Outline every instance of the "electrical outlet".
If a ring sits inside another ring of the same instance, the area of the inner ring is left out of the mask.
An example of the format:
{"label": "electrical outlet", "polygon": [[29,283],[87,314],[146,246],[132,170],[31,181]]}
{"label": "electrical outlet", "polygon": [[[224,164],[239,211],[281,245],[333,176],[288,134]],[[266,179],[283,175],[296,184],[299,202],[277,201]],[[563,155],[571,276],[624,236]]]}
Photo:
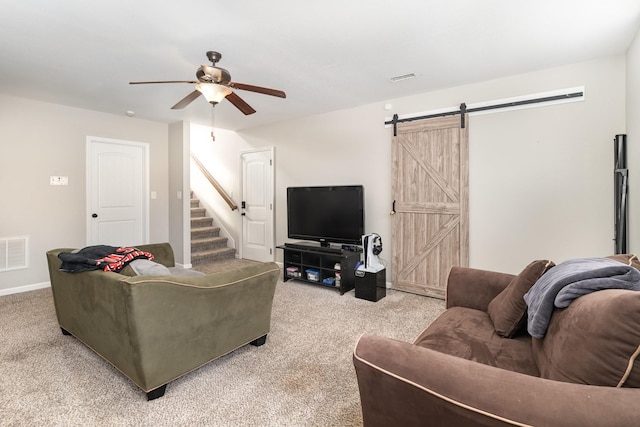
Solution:
{"label": "electrical outlet", "polygon": [[66,176],[50,176],[50,185],[61,186],[67,186],[68,184],[68,177]]}

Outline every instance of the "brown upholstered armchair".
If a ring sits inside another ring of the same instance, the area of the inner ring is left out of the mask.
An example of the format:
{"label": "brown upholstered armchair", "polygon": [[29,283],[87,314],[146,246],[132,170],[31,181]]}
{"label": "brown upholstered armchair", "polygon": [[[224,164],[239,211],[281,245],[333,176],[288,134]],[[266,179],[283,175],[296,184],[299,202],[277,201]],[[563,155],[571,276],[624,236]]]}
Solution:
{"label": "brown upholstered armchair", "polygon": [[640,361],[636,358],[640,352],[640,292],[624,290],[604,290],[580,297],[566,308],[554,310],[546,336],[542,339],[531,338],[523,328],[521,314],[506,319],[502,314],[514,316],[521,306],[522,291],[531,286],[549,266],[539,262],[529,266],[518,276],[466,268],[453,267],[449,277],[446,311],[427,328],[412,344],[369,334],[360,337],[353,354],[365,426],[523,426],[640,426]]}
{"label": "brown upholstered armchair", "polygon": [[[47,253],[53,295],[58,322],[65,335],[73,335],[114,366],[147,393],[148,400],[163,396],[167,383],[215,359],[249,343],[258,346],[264,344],[270,327],[272,305],[279,269],[275,263],[258,263],[254,266],[201,276],[150,275],[134,276],[97,270],[78,273],[67,273],[59,270],[61,263],[58,254],[72,249],[56,249]],[[156,261],[167,267],[174,267],[173,251],[168,243],[137,246],[140,250],[152,253]]]}

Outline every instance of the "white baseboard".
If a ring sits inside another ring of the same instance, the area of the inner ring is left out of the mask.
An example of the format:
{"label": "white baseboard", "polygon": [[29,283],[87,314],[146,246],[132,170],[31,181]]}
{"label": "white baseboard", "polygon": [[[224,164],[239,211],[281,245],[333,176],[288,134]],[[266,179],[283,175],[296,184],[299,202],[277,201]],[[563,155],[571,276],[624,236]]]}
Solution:
{"label": "white baseboard", "polygon": [[43,282],[34,284],[21,286],[5,289],[0,289],[0,297],[3,296],[19,293],[42,289],[50,287],[50,282]]}

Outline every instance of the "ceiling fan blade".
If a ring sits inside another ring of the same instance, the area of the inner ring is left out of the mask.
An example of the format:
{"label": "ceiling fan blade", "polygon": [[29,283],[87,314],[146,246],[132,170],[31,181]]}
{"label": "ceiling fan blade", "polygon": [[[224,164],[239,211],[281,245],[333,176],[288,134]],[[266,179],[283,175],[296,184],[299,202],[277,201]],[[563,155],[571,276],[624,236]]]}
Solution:
{"label": "ceiling fan blade", "polygon": [[171,109],[181,109],[185,107],[200,96],[202,92],[195,90],[189,94],[173,106],[172,105]]}
{"label": "ceiling fan blade", "polygon": [[226,98],[228,100],[243,113],[246,115],[254,114],[257,111],[254,109],[242,99],[235,93],[231,92]]}
{"label": "ceiling fan blade", "polygon": [[233,88],[243,90],[264,94],[278,97],[282,98],[286,98],[286,95],[284,91],[268,88],[236,82],[232,82],[228,85]]}
{"label": "ceiling fan blade", "polygon": [[198,83],[197,81],[185,80],[166,80],[164,81],[142,81],[130,82],[128,83],[132,85],[139,84],[149,84],[168,83],[192,83],[190,84]]}

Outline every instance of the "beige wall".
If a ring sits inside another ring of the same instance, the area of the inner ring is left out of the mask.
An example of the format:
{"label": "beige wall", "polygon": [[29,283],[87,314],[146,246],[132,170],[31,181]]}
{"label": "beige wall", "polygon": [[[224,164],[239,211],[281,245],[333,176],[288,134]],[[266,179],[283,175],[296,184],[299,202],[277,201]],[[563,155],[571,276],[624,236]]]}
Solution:
{"label": "beige wall", "polygon": [[[276,146],[276,244],[286,242],[286,187],[296,185],[361,184],[365,186],[366,232],[377,232],[382,236],[385,248],[381,256],[389,262],[391,255],[391,209],[390,145],[392,130],[383,126],[384,119],[396,112],[400,115],[458,106],[462,101],[468,104],[585,85],[586,99],[581,102],[475,116],[470,118],[470,256],[471,266],[518,273],[530,260],[549,257],[557,261],[583,256],[602,256],[612,253],[613,207],[613,155],[612,138],[625,130],[625,57],[619,56],[424,94],[318,115],[242,132],[240,136],[251,146]],[[383,109],[385,103],[393,105],[389,112]]]}
{"label": "beige wall", "polygon": [[175,262],[179,265],[187,267],[191,266],[190,223],[190,180],[189,176],[190,170],[189,166],[190,140],[190,126],[188,122],[177,122],[169,124],[169,162],[168,166],[169,188],[169,241],[174,252]]}
{"label": "beige wall", "polygon": [[536,88],[538,82],[548,82],[550,89],[580,85],[585,85],[586,101],[475,117],[471,118],[470,145],[471,264],[478,267],[516,272],[534,259],[549,258],[557,262],[576,257],[605,256],[613,253],[613,137],[624,132],[624,57],[617,58],[523,76],[523,88],[530,81]]}
{"label": "beige wall", "polygon": [[[389,261],[391,242],[391,130],[382,124],[392,113],[407,114],[485,101],[585,85],[586,99],[582,102],[476,116],[470,118],[471,246],[471,266],[517,273],[530,259],[550,257],[558,262],[572,257],[605,255],[613,252],[613,136],[625,132],[625,114],[628,125],[632,186],[634,161],[640,153],[633,143],[633,133],[638,134],[639,94],[640,46],[637,38],[627,55],[578,64],[362,106],[304,118],[236,133],[219,131],[215,143],[201,127],[180,128],[178,133],[191,135],[193,148],[214,159],[214,169],[224,169],[223,185],[239,201],[239,152],[250,148],[275,146],[276,178],[276,245],[286,241],[286,187],[296,185],[364,184],[366,201],[366,232],[381,233],[386,247],[381,257]],[[184,190],[185,164],[170,172],[169,125],[9,97],[0,96],[0,179],[3,184],[3,200],[0,206],[0,236],[30,235],[30,269],[0,273],[0,290],[48,281],[44,257],[46,249],[64,246],[77,247],[85,244],[85,143],[87,135],[147,142],[151,148],[151,191],[157,192],[157,199],[151,201],[151,241],[163,241],[180,237],[169,223],[170,210],[185,205],[174,200],[179,187]],[[238,238],[240,222],[236,212],[221,215],[233,238]],[[69,187],[50,187],[48,181],[49,175],[69,175]],[[640,244],[631,213],[632,249]],[[632,213],[640,210],[631,190]],[[392,110],[384,111],[383,104],[392,104]]]}
{"label": "beige wall", "polygon": [[[59,247],[81,247],[86,245],[86,222],[85,149],[87,136],[92,136],[150,143],[150,190],[157,192],[157,198],[150,201],[150,241],[168,241],[167,164],[167,124],[107,114],[0,95],[0,182],[2,186],[2,196],[0,202],[0,237],[29,236],[29,268],[0,273],[0,293],[6,289],[45,283],[49,281],[44,254],[47,250]],[[53,175],[69,176],[69,186],[49,186],[49,178]]]}
{"label": "beige wall", "polygon": [[640,29],[627,53],[626,62],[626,127],[628,152],[629,184],[629,223],[628,252],[635,253],[640,252]]}

